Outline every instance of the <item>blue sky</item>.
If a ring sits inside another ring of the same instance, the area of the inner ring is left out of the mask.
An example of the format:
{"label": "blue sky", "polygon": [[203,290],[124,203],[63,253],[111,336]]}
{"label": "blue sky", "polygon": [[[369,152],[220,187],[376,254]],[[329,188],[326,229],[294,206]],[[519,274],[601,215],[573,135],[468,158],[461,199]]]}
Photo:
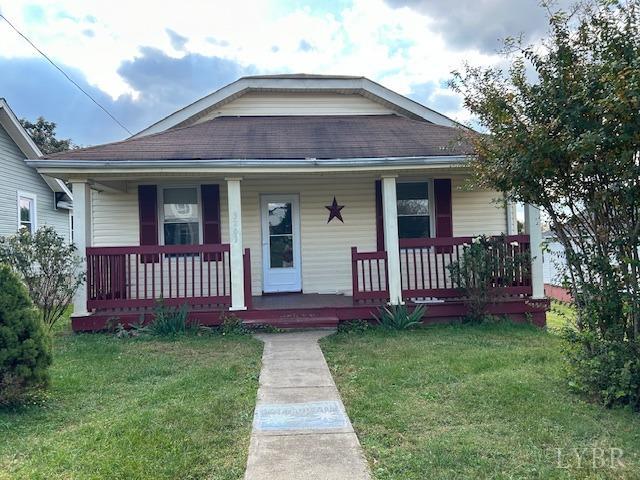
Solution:
{"label": "blue sky", "polygon": [[[293,72],[363,75],[463,122],[470,120],[459,98],[445,87],[452,71],[467,62],[478,65],[494,65],[501,61],[496,52],[503,37],[523,33],[534,41],[545,32],[545,17],[536,0],[457,0],[453,9],[451,0],[367,0],[224,2],[205,0],[184,0],[180,2],[130,1],[45,0],[41,1],[0,0],[0,11],[134,132],[243,75]],[[84,146],[127,138],[127,134],[120,128],[4,23],[0,20],[0,97],[5,97],[18,116],[33,119],[40,115],[58,124],[58,134]]]}

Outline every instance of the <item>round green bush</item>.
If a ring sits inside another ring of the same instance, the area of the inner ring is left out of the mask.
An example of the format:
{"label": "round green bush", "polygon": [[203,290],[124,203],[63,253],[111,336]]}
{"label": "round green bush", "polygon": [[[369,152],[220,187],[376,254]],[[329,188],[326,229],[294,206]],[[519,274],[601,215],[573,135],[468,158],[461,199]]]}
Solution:
{"label": "round green bush", "polygon": [[0,265],[0,405],[7,405],[18,403],[35,390],[46,387],[49,381],[48,368],[51,363],[50,341],[25,288],[16,275],[5,265]]}

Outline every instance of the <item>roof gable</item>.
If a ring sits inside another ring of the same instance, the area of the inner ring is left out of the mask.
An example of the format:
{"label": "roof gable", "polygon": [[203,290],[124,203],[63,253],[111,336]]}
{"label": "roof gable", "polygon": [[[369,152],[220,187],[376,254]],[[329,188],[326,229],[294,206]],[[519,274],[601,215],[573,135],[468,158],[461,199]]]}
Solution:
{"label": "roof gable", "polygon": [[[3,128],[25,157],[25,159],[36,159],[42,157],[42,153],[38,147],[22,125],[9,106],[5,99],[0,98],[0,127]],[[40,175],[53,192],[60,192],[66,194],[72,201],[72,193],[61,180],[45,175]],[[34,169],[34,175],[38,173]]]}
{"label": "roof gable", "polygon": [[[290,95],[300,94],[315,95],[339,95],[364,98],[381,110],[378,114],[395,113],[413,119],[421,120],[443,126],[458,126],[456,122],[443,115],[364,77],[309,75],[299,74],[297,75],[281,75],[244,77],[202,98],[190,105],[177,111],[136,134],[134,138],[161,132],[168,129],[193,125],[219,116],[228,105],[241,97],[249,94]],[[344,114],[353,116],[354,112],[345,111]],[[372,110],[361,114],[373,114]],[[292,113],[283,111],[281,115]],[[328,114],[336,114],[335,111]]]}
{"label": "roof gable", "polygon": [[23,127],[7,103],[3,98],[0,98],[0,124],[25,156],[27,158],[37,158],[43,155],[35,143]]}

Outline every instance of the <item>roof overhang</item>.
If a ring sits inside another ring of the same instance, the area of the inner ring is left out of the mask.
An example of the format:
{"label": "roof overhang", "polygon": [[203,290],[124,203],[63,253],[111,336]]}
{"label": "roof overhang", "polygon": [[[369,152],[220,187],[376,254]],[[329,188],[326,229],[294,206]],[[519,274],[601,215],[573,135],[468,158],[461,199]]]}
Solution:
{"label": "roof overhang", "polygon": [[274,173],[321,172],[395,170],[465,166],[471,157],[461,155],[459,156],[398,157],[368,158],[322,159],[220,159],[202,160],[108,161],[91,160],[87,161],[56,159],[45,159],[31,160],[27,162],[43,174],[61,176],[65,178],[74,178],[109,173],[133,173],[148,174],[173,172],[180,173],[189,171],[194,172],[223,174],[232,173]]}
{"label": "roof overhang", "polygon": [[144,136],[164,131],[171,128],[190,125],[198,122],[200,118],[207,116],[221,106],[249,92],[259,91],[280,92],[313,92],[326,93],[330,92],[360,94],[373,100],[390,107],[411,118],[418,118],[443,126],[459,126],[461,125],[446,116],[416,102],[364,77],[336,77],[310,78],[291,76],[293,77],[243,77],[232,83],[227,85],[166,117],[136,134],[132,138]]}

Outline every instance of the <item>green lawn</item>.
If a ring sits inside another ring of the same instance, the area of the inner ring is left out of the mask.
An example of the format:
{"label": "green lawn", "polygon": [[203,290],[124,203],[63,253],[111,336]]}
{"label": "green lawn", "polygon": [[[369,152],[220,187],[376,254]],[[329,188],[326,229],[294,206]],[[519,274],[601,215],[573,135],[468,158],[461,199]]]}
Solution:
{"label": "green lawn", "polygon": [[175,341],[118,339],[104,334],[72,335],[67,328],[56,332],[51,387],[45,403],[10,412],[0,410],[0,478],[32,479],[81,478],[136,479],[185,478],[240,479],[245,469],[251,424],[258,383],[262,345],[251,337],[194,336],[181,338]]}
{"label": "green lawn", "polygon": [[[322,347],[376,479],[535,478],[640,478],[640,415],[626,410],[609,410],[586,402],[568,391],[563,373],[560,337],[531,326],[487,325],[483,326],[436,326],[408,332],[371,331],[364,334],[338,334],[323,340]],[[600,466],[599,454],[618,456],[619,451],[610,448],[622,449],[622,464]],[[580,465],[575,448],[583,455]],[[593,465],[593,452],[596,456],[596,469]]]}
{"label": "green lawn", "polygon": [[550,331],[554,332],[558,332],[565,326],[570,324],[575,321],[576,314],[574,309],[569,305],[554,301],[552,301],[550,310],[547,314],[547,326]]}

